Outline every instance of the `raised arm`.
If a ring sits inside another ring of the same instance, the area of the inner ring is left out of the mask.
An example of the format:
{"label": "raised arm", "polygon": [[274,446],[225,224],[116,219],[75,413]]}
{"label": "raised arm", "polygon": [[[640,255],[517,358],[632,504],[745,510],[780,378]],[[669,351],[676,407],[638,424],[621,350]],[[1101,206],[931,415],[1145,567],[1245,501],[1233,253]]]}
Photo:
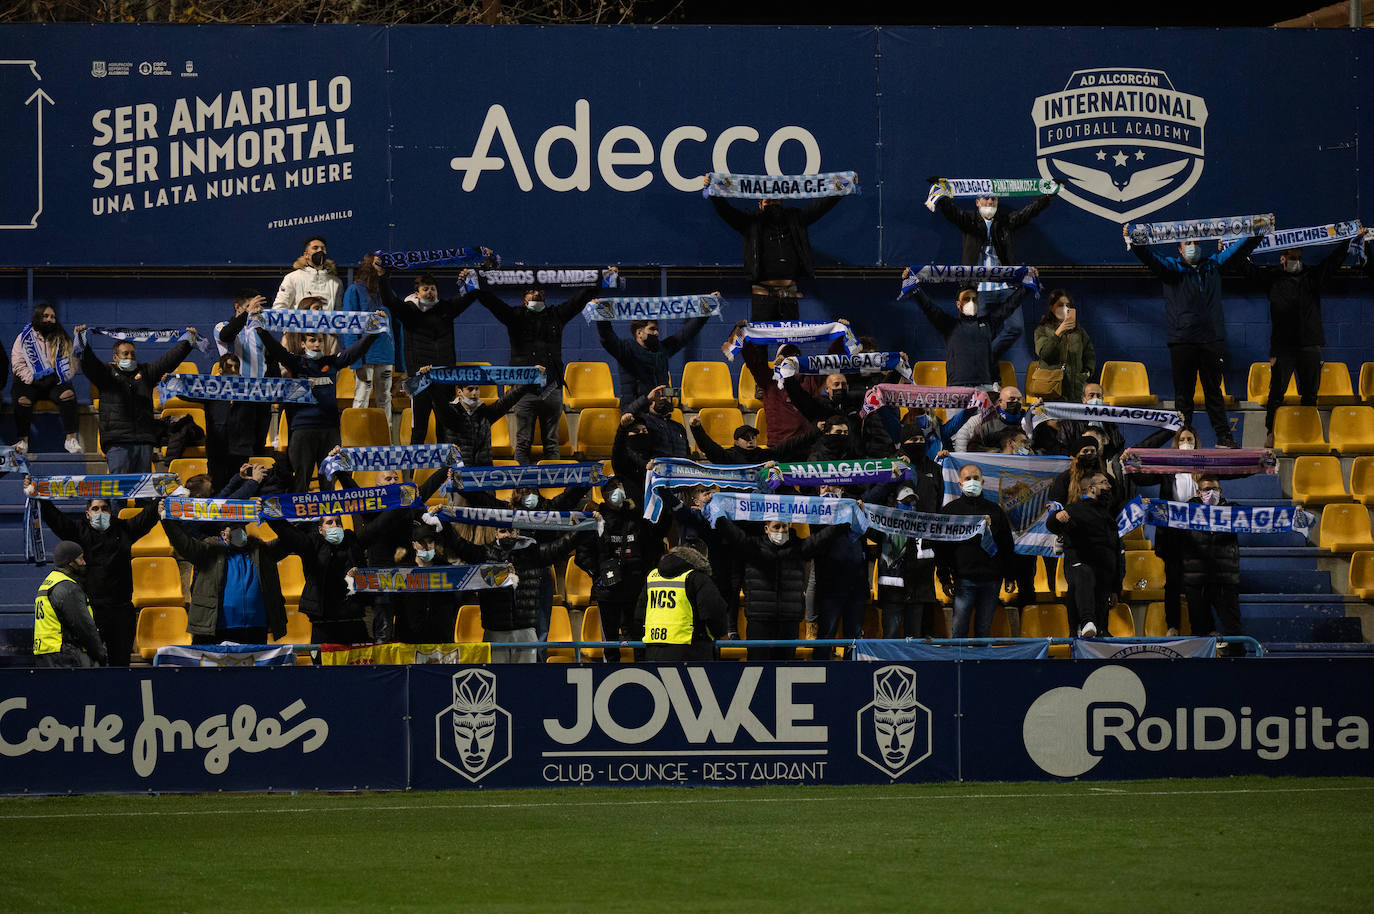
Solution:
{"label": "raised arm", "polygon": [[554,312],[561,322],[565,325],[575,317],[580,314],[585,305],[598,295],[602,289],[598,287],[586,287],[572,297],[556,306]]}
{"label": "raised arm", "polygon": [[476,290],[477,301],[491,313],[499,322],[508,327],[512,326],[514,322],[514,310],[493,293],[485,289]]}
{"label": "raised arm", "polygon": [[754,218],[732,205],[722,197],[712,196],[708,198],[719,217],[723,220],[732,228],[738,232],[743,233],[748,230]]}
{"label": "raised arm", "polygon": [[923,289],[918,287],[913,290],[912,295],[921,310],[938,334],[947,338],[957,325],[957,318],[940,309]]}
{"label": "raised arm", "polygon": [[259,326],[256,331],[263,344],[269,359],[289,369],[298,368],[298,358],[291,353],[274,337]]}
{"label": "raised arm", "polygon": [[82,371],[90,381],[102,388],[113,385],[112,373],[108,365],[102,361],[96,356],[93,348],[88,344],[83,350],[80,360]]}
{"label": "raised arm", "polygon": [[629,348],[632,344],[623,339],[616,334],[610,321],[597,321],[596,325],[599,339],[604,349],[621,364],[626,364],[631,362],[630,356],[631,352]]}
{"label": "raised arm", "polygon": [[800,218],[803,225],[809,226],[821,218],[837,205],[842,198],[838,195],[819,199],[805,206],[800,209]]}
{"label": "raised arm", "polygon": [[1028,223],[1047,208],[1054,199],[1053,195],[1042,194],[1023,207],[1008,214],[1007,220],[1009,229],[1015,231]]}
{"label": "raised arm", "polygon": [[59,510],[50,500],[39,500],[39,510],[43,521],[60,540],[76,540],[80,534],[80,526],[81,522]]}
{"label": "raised arm", "polygon": [[696,317],[686,321],[678,332],[660,341],[660,348],[670,357],[678,352],[698,335],[709,319],[705,317]]}
{"label": "raised arm", "polygon": [[336,368],[342,368],[352,364],[362,358],[368,350],[379,339],[380,334],[364,334],[359,340],[334,356],[334,363]]}
{"label": "raised arm", "polygon": [[182,340],[172,347],[158,359],[149,365],[151,380],[155,383],[168,373],[174,370],[188,356],[193,344],[188,340]]}

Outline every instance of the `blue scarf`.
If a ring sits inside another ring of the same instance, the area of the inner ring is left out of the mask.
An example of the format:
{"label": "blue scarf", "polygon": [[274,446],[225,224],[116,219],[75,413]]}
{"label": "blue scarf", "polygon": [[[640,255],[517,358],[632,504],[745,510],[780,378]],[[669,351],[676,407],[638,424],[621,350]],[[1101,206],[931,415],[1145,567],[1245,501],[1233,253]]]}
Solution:
{"label": "blue scarf", "polygon": [[763,345],[788,343],[795,344],[833,340],[843,338],[846,352],[853,354],[859,350],[860,345],[848,325],[837,322],[776,321],[772,322],[752,322],[734,331],[720,349],[731,362],[746,342]]}
{"label": "blue scarf", "polygon": [[1139,223],[1126,226],[1126,246],[1128,250],[1135,245],[1147,245],[1231,238],[1242,236],[1264,235],[1274,231],[1274,213],[1154,223]]}
{"label": "blue scarf", "polygon": [[170,374],[157,385],[163,401],[177,396],[195,400],[313,404],[315,400],[310,378],[253,377],[194,374]]}
{"label": "blue scarf", "polygon": [[70,380],[75,375],[71,359],[63,351],[59,341],[55,362],[49,362],[45,347],[41,343],[41,336],[33,330],[32,324],[27,324],[21,332],[19,341],[26,360],[31,368],[34,381],[55,373],[59,382],[64,383]]}
{"label": "blue scarf", "polygon": [[186,330],[162,329],[144,329],[88,327],[76,335],[73,353],[79,357],[87,346],[87,334],[101,335],[119,341],[142,342],[179,342],[189,339],[200,352],[211,353],[211,338],[196,334],[193,340],[191,333]]}
{"label": "blue scarf", "polygon": [[31,480],[38,492],[29,498],[53,501],[82,501],[97,498],[110,500],[160,498],[171,494],[181,483],[175,474],[115,474],[111,475],[82,475],[35,477]]}
{"label": "blue scarf", "polygon": [[470,267],[500,264],[500,258],[491,249],[483,247],[461,247],[456,248],[386,252],[380,251],[373,252],[385,269],[406,269],[453,265]]}
{"label": "blue scarf", "polygon": [[247,500],[211,498],[201,499],[177,497],[169,497],[164,502],[165,517],[170,520],[192,521],[241,522],[255,522],[260,521],[258,500],[246,499]]}
{"label": "blue scarf", "polygon": [[[1265,235],[1259,245],[1255,248],[1254,253],[1268,253],[1315,245],[1321,245],[1357,237],[1362,227],[1362,223],[1359,219],[1323,225],[1274,231]],[[1243,236],[1228,236],[1220,240],[1227,242],[1243,240]]]}
{"label": "blue scarf", "polygon": [[1222,533],[1273,534],[1296,532],[1308,535],[1318,520],[1315,516],[1294,505],[1270,506],[1207,505],[1200,503],[1136,498],[1118,514],[1118,530],[1125,528],[1127,533],[1142,521],[1151,525],[1191,531]]}
{"label": "blue scarf", "polygon": [[935,265],[914,266],[907,267],[907,273],[902,280],[898,298],[904,298],[922,283],[949,283],[972,284],[980,282],[995,282],[1018,283],[1030,289],[1038,299],[1041,289],[1038,279],[1029,266]]}
{"label": "blue scarf", "polygon": [[529,530],[546,530],[563,532],[593,529],[597,528],[597,521],[591,512],[528,510],[493,508],[480,508],[460,506],[445,506],[433,512],[457,523],[502,528]]}
{"label": "blue scarf", "polygon": [[337,335],[374,335],[387,333],[390,328],[385,312],[306,310],[274,308],[263,310],[254,320],[254,325],[271,332],[319,333]]}
{"label": "blue scarf", "polygon": [[492,491],[504,489],[568,487],[573,486],[591,486],[602,481],[602,464],[598,462],[581,463],[491,467],[463,467],[455,472],[453,491]]}
{"label": "blue scarf", "polygon": [[390,485],[303,493],[291,493],[261,498],[261,514],[269,518],[283,518],[293,521],[316,521],[324,517],[385,511],[411,506],[418,498],[418,488],[409,482]]}
{"label": "blue scarf", "polygon": [[759,473],[765,469],[765,464],[739,465],[734,464],[726,465],[698,463],[684,458],[654,458],[652,469],[646,475],[645,518],[656,522],[661,518],[662,507],[661,492],[665,489],[702,486],[753,492],[759,490]]}
{"label": "blue scarf", "polygon": [[844,498],[747,493],[717,492],[705,506],[704,515],[713,528],[719,518],[726,517],[734,521],[777,521],[818,525],[850,525],[852,537],[856,538],[867,529],[868,519],[856,500]]}
{"label": "blue scarf", "polygon": [[404,470],[462,466],[461,455],[456,445],[447,444],[439,445],[418,444],[393,446],[364,446],[341,448],[337,455],[326,457],[320,464],[321,471],[327,479],[332,479],[337,472]]}
{"label": "blue scarf", "polygon": [[702,192],[704,197],[716,197],[755,199],[803,199],[851,195],[860,193],[856,172],[851,171],[801,175],[749,175],[713,172],[708,174],[708,183]]}
{"label": "blue scarf", "polygon": [[720,318],[722,305],[721,297],[716,293],[705,295],[650,297],[612,297],[593,299],[583,308],[582,315],[588,323],[600,321],[667,320],[715,316]]}
{"label": "blue scarf", "polygon": [[13,446],[0,448],[0,478],[11,472],[21,472],[25,475],[31,475],[30,468],[25,456],[17,452]]}
{"label": "blue scarf", "polygon": [[351,592],[376,593],[460,592],[515,587],[518,580],[510,564],[484,564],[480,565],[418,566],[383,568],[359,568],[350,578]]}
{"label": "blue scarf", "polygon": [[470,365],[469,366],[437,367],[410,376],[403,384],[412,398],[434,383],[454,386],[483,385],[537,385],[542,386],[546,383],[545,372],[533,366],[510,366]]}
{"label": "blue scarf", "polygon": [[829,354],[789,357],[780,360],[774,368],[773,377],[779,389],[783,389],[785,379],[797,375],[823,375],[896,371],[909,383],[912,379],[910,366],[901,352],[858,352],[851,354]]}

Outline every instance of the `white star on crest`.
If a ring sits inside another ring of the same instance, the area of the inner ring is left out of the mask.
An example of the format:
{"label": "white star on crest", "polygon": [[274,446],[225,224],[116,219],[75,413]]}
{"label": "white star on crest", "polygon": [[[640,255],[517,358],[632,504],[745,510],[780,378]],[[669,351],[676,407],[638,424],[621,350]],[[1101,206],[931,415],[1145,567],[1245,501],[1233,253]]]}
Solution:
{"label": "white star on crest", "polygon": [[1106,157],[1106,153],[1102,150],[1098,150],[1096,154],[1096,159],[1099,161],[1103,161]]}
{"label": "white star on crest", "polygon": [[1135,157],[1137,161],[1143,161],[1145,157],[1145,154],[1143,150],[1139,150],[1135,153]]}
{"label": "white star on crest", "polygon": [[1122,152],[1119,152],[1112,157],[1115,165],[1124,167],[1127,162],[1127,155]]}

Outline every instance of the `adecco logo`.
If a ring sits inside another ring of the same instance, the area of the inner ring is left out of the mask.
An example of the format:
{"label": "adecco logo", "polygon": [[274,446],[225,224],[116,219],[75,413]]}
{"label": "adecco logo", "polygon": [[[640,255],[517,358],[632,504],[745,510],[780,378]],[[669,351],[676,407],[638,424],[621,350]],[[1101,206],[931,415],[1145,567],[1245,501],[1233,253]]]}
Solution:
{"label": "adecco logo", "polygon": [[1176,707],[1171,717],[1145,715],[1147,696],[1143,683],[1133,671],[1121,666],[1106,666],[1091,673],[1080,688],[1061,686],[1043,694],[1030,706],[1023,723],[1023,740],[1028,755],[1044,772],[1061,777],[1076,777],[1093,769],[1107,752],[1216,751],[1237,747],[1270,761],[1285,759],[1292,751],[1369,750],[1369,722],[1363,717],[1349,715],[1334,721],[1324,715],[1322,707],[1295,707],[1290,714],[1267,716],[1254,720],[1251,707],[1243,706],[1237,711],[1219,707]]}
{"label": "adecco logo", "polygon": [[[709,169],[699,149],[691,153],[695,163],[684,176],[679,169],[678,157],[681,146],[706,144],[710,139],[706,130],[696,124],[673,127],[656,146],[647,133],[636,126],[621,124],[606,130],[595,147],[595,161],[601,180],[611,189],[627,193],[641,190],[653,182],[655,175],[649,168],[657,160],[662,177],[676,190],[686,192],[701,191],[701,176],[707,172],[749,171],[753,166],[731,169],[731,147],[737,144],[755,146],[761,139],[760,131],[749,125],[730,126],[721,131],[711,144]],[[579,98],[574,105],[574,125],[554,125],[540,133],[533,148],[534,173],[545,188],[556,192],[588,191],[591,186],[592,135],[590,102]],[[484,171],[503,171],[508,164],[519,188],[528,193],[535,186],[520,143],[504,106],[495,103],[489,107],[470,155],[451,158],[450,168],[463,173],[462,191],[474,191]],[[801,173],[812,174],[820,171],[821,151],[815,136],[803,126],[788,125],[777,128],[764,142],[762,163],[768,175],[782,175],[779,156],[785,142],[797,142],[805,153],[805,163]],[[550,165],[550,151],[558,141],[572,144],[575,166],[567,176],[555,174]],[[499,138],[505,157],[490,155],[495,139]],[[633,172],[621,170],[639,167]]]}

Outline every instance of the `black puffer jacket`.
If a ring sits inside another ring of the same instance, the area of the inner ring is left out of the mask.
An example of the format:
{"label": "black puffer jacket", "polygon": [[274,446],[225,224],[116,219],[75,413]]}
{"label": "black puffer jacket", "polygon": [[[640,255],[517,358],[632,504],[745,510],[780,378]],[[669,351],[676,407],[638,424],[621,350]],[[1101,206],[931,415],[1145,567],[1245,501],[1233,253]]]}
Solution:
{"label": "black puffer jacket", "polygon": [[942,309],[920,288],[915,289],[913,296],[937,333],[944,339],[946,346],[947,384],[951,386],[982,386],[995,383],[1000,379],[1000,368],[992,355],[991,344],[1009,314],[1018,309],[1027,290],[1024,286],[1018,286],[1001,309],[981,317],[950,314]]}
{"label": "black puffer jacket", "polygon": [[492,457],[492,442],[491,431],[492,423],[506,415],[519,399],[527,393],[537,393],[538,388],[531,385],[510,388],[499,400],[491,404],[481,403],[472,412],[461,405],[455,405],[441,399],[435,399],[432,404],[439,427],[439,441],[457,445],[466,466],[490,466]]}
{"label": "black puffer jacket", "polygon": [[[777,213],[765,213],[758,210],[748,211],[737,208],[722,198],[713,196],[709,198],[718,215],[743,237],[742,263],[745,275],[755,281],[767,278],[796,278],[814,275],[814,258],[807,227],[824,215],[840,201],[840,197],[822,198],[804,207],[781,206]],[[763,276],[766,266],[763,262],[763,234],[771,226],[778,226],[786,236],[792,250],[795,273],[792,277]]]}
{"label": "black puffer jacket", "polygon": [[602,530],[597,536],[584,538],[575,551],[575,562],[592,578],[592,599],[626,602],[633,600],[642,588],[649,572],[656,564],[663,551],[662,527],[670,517],[665,511],[663,525],[648,522],[642,515],[642,508],[633,500],[628,498],[618,507],[605,503],[599,509],[603,519]]}
{"label": "black puffer jacket", "polygon": [[579,314],[584,305],[601,292],[600,288],[592,287],[580,291],[574,297],[555,306],[548,306],[537,312],[525,306],[512,307],[485,289],[478,290],[478,300],[508,331],[510,342],[510,364],[515,365],[544,365],[549,383],[562,383],[565,368],[562,349],[563,335],[566,324]]}
{"label": "black puffer jacket", "polygon": [[343,541],[336,545],[329,543],[315,525],[296,525],[284,520],[269,520],[268,524],[290,552],[301,558],[304,583],[300,597],[299,610],[313,622],[332,622],[360,620],[364,618],[365,598],[348,594],[345,575],[348,569],[365,566],[364,551],[367,544],[360,535],[345,529]]}
{"label": "black puffer jacket", "polygon": [[569,552],[582,534],[567,533],[546,544],[539,544],[526,537],[519,537],[514,547],[499,545],[495,542],[484,545],[475,544],[458,536],[451,524],[445,526],[445,544],[450,553],[471,564],[490,563],[510,563],[514,568],[519,580],[515,588],[497,588],[481,590],[478,594],[482,625],[487,631],[509,631],[535,627],[541,604],[541,578],[537,571],[548,567]]}
{"label": "black puffer jacket", "polygon": [[125,371],[96,357],[92,348],[86,347],[81,356],[82,371],[100,391],[99,421],[102,446],[106,448],[112,445],[154,445],[157,440],[157,428],[153,405],[153,391],[163,375],[173,370],[189,353],[192,344],[188,341],[181,341],[153,363],[138,363],[132,371]]}
{"label": "black puffer jacket", "polygon": [[132,545],[153,529],[159,521],[157,504],[149,504],[137,515],[127,520],[112,516],[109,529],[96,531],[87,520],[85,514],[68,514],[61,511],[50,501],[43,500],[38,502],[43,521],[60,540],[69,540],[82,545],[88,572],[83,584],[91,606],[120,606],[132,603],[133,588],[131,554]]}
{"label": "black puffer jacket", "polygon": [[1056,512],[1050,512],[1046,520],[1048,531],[1064,538],[1064,557],[1067,564],[1081,562],[1099,570],[1105,570],[1114,574],[1114,580],[1119,580],[1124,573],[1124,555],[1122,551],[1115,512],[1109,495],[1106,499],[1080,499],[1066,504],[1065,509],[1069,516],[1068,523],[1059,522]]}
{"label": "black puffer jacket", "polygon": [[[1208,583],[1212,583],[1235,588],[1240,584],[1238,535],[1234,533],[1173,530],[1178,541],[1183,565],[1183,582],[1185,587],[1200,587]],[[1192,498],[1188,504],[1202,505],[1200,498]],[[1223,498],[1219,505],[1229,505],[1229,501]]]}
{"label": "black puffer jacket", "polygon": [[799,622],[804,616],[807,580],[806,562],[821,552],[833,537],[841,534],[845,527],[831,526],[806,538],[799,538],[793,535],[781,546],[775,544],[764,535],[750,537],[726,517],[716,522],[731,542],[740,550],[745,562],[744,585],[746,616],[750,621],[771,622]]}
{"label": "black puffer jacket", "polygon": [[384,281],[380,285],[383,303],[403,326],[403,354],[406,370],[412,375],[425,366],[452,366],[456,360],[453,322],[476,300],[477,291],[469,291],[457,299],[441,300],[427,310],[421,311],[415,303],[398,299],[388,283]]}

